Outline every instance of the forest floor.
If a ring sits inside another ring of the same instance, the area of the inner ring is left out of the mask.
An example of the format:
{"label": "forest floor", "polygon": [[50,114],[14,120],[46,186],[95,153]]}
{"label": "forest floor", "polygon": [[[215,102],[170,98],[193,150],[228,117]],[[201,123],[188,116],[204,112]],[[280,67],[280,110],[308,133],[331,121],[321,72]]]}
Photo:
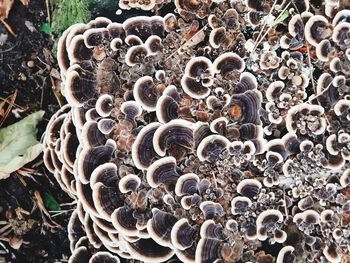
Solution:
{"label": "forest floor", "polygon": [[[11,35],[4,25],[0,23],[0,128],[10,125],[38,110],[45,110],[45,115],[38,127],[38,141],[41,136],[50,117],[59,107],[58,101],[53,91],[58,85],[59,74],[58,67],[52,52],[54,41],[51,35],[43,32],[42,27],[47,23],[48,17],[45,1],[31,1],[27,7],[19,1],[15,1],[6,22],[12,29],[16,36]],[[53,176],[46,170],[40,157],[0,182],[0,262],[66,262],[69,254],[69,242],[67,236],[67,224],[70,214],[70,206],[59,208],[60,211],[45,214],[49,207],[45,206],[48,201],[61,204],[73,202],[59,187]]]}

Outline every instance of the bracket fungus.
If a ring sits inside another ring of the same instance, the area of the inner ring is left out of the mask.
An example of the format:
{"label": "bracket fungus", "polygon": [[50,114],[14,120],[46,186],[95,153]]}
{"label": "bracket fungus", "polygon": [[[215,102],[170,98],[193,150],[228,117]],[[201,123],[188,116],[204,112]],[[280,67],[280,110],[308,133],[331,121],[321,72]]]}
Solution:
{"label": "bracket fungus", "polygon": [[[58,43],[58,60],[62,81],[62,93],[68,102],[52,116],[42,140],[44,147],[44,162],[59,184],[78,203],[68,225],[72,255],[69,262],[122,262],[128,260],[150,262],[189,262],[194,263],[233,262],[343,262],[349,253],[350,197],[349,193],[350,129],[350,11],[337,6],[330,0],[315,13],[314,1],[253,1],[249,0],[219,1],[174,0],[176,12],[165,16],[137,16],[116,24],[106,18],[97,18],[86,24],[75,24],[64,32]],[[157,11],[171,1],[156,0],[140,1],[118,1],[121,8]]]}

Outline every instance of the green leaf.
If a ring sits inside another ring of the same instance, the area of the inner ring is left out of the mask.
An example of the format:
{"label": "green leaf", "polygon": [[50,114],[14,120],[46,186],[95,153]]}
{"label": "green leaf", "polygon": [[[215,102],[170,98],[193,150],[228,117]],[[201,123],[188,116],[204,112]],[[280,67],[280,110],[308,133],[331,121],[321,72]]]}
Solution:
{"label": "green leaf", "polygon": [[50,211],[61,211],[61,208],[59,204],[51,194],[47,193],[45,193],[44,196],[44,204],[46,208]]}
{"label": "green leaf", "polygon": [[43,111],[39,111],[30,115],[16,123],[9,126],[5,128],[0,129],[0,179],[4,179],[8,177],[11,173],[19,169],[24,165],[29,162],[35,159],[42,151],[42,145],[36,140],[37,129],[36,127],[38,123],[42,118],[45,112]]}
{"label": "green leaf", "polygon": [[51,27],[50,23],[43,23],[40,28],[41,31],[47,34],[50,34],[52,30]]}
{"label": "green leaf", "polygon": [[287,10],[285,10],[281,16],[276,20],[274,21],[273,25],[275,26],[281,23],[289,17],[289,11]]}

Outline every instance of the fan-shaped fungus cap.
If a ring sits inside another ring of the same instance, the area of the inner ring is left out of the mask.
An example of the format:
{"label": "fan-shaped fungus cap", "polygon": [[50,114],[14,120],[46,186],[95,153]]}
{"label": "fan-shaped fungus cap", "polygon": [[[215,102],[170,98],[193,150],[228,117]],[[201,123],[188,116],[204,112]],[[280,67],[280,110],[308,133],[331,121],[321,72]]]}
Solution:
{"label": "fan-shaped fungus cap", "polygon": [[126,206],[124,206],[117,208],[111,215],[111,221],[115,229],[117,229],[119,233],[124,235],[127,236],[137,236],[139,232],[139,231],[136,226],[137,222],[137,220],[133,215],[134,210]]}
{"label": "fan-shaped fungus cap", "polygon": [[146,175],[148,184],[152,187],[154,188],[158,187],[159,184],[163,184],[167,186],[169,188],[174,188],[179,176],[176,170],[176,162],[175,158],[171,157],[165,157],[156,161],[150,165],[148,169]]}
{"label": "fan-shaped fungus cap", "polygon": [[327,244],[323,250],[323,254],[326,258],[328,260],[332,263],[340,263],[342,260],[342,256],[338,253],[336,245],[332,243],[333,244],[328,245]]}
{"label": "fan-shaped fungus cap", "polygon": [[260,125],[256,125],[251,123],[245,123],[241,125],[239,129],[240,137],[245,140],[250,140],[263,137],[263,129]]}
{"label": "fan-shaped fungus cap", "polygon": [[298,208],[303,211],[304,211],[313,207],[314,205],[314,201],[312,197],[310,196],[308,196],[302,199],[298,202]]}
{"label": "fan-shaped fungus cap", "polygon": [[137,102],[133,101],[127,101],[123,103],[120,108],[121,112],[125,114],[125,119],[130,120],[135,126],[136,124],[136,118],[142,114],[142,109],[140,105]]}
{"label": "fan-shaped fungus cap", "polygon": [[141,130],[138,134],[135,141],[134,142],[132,148],[132,158],[134,163],[137,168],[141,170],[146,169],[150,166],[153,160],[158,157],[158,156],[153,146],[153,139],[155,132],[161,125],[160,123],[155,122],[149,124],[141,129]]}
{"label": "fan-shaped fungus cap", "polygon": [[222,43],[226,40],[226,31],[225,27],[218,27],[220,28],[215,28],[210,32],[209,39],[209,43],[213,48],[218,49]]}
{"label": "fan-shaped fungus cap", "polygon": [[90,258],[89,263],[102,263],[106,262],[111,263],[120,263],[120,259],[117,257],[108,252],[105,252],[99,251]]}
{"label": "fan-shaped fungus cap", "polygon": [[350,185],[350,169],[346,169],[343,173],[340,178],[340,182],[341,186],[345,188],[346,187]]}
{"label": "fan-shaped fungus cap", "polygon": [[191,263],[195,263],[195,256],[197,245],[195,242],[192,246],[184,250],[176,250],[176,255],[180,261],[185,262]]}
{"label": "fan-shaped fungus cap", "polygon": [[72,39],[69,45],[68,52],[68,57],[72,66],[72,64],[77,64],[85,62],[91,60],[93,55],[92,50],[88,48],[85,44],[85,39],[83,35],[77,35],[72,38]]}
{"label": "fan-shaped fungus cap", "polygon": [[293,251],[295,250],[293,246],[285,246],[280,250],[276,260],[276,263],[280,263],[293,262],[295,258],[294,254],[293,256]]}
{"label": "fan-shaped fungus cap", "polygon": [[149,51],[145,45],[136,45],[138,46],[133,46],[130,48],[128,50],[125,56],[125,61],[127,65],[131,67],[138,64],[141,64],[145,58],[145,57],[149,56]]}
{"label": "fan-shaped fungus cap", "polygon": [[338,24],[337,25],[333,30],[332,40],[339,45],[341,49],[345,49],[349,47],[350,47],[349,43],[350,39],[350,23],[346,22],[342,22]]}
{"label": "fan-shaped fungus cap", "polygon": [[135,100],[142,108],[148,111],[155,111],[156,109],[157,102],[158,96],[154,85],[153,78],[149,76],[143,76],[137,80],[134,86],[133,93]]}
{"label": "fan-shaped fungus cap", "polygon": [[179,109],[176,87],[172,85],[170,85],[163,91],[163,95],[158,99],[156,106],[156,112],[157,118],[160,122],[165,123],[178,118],[180,107]]}
{"label": "fan-shaped fungus cap", "polygon": [[141,239],[135,242],[126,242],[126,246],[131,255],[133,255],[133,258],[146,262],[162,262],[167,260],[171,258],[174,254],[174,253],[173,249],[167,247],[161,246],[158,244],[152,239]]}
{"label": "fan-shaped fungus cap", "polygon": [[213,133],[217,134],[221,134],[221,135],[226,133],[227,131],[227,126],[229,122],[227,118],[223,117],[220,117],[214,120],[210,123],[210,129]]}
{"label": "fan-shaped fungus cap", "polygon": [[176,183],[175,189],[175,193],[177,196],[181,196],[187,194],[191,195],[197,192],[198,190],[199,177],[195,174],[193,173],[190,173],[180,176]]}
{"label": "fan-shaped fungus cap", "polygon": [[111,113],[113,109],[113,98],[112,96],[107,94],[103,94],[97,99],[96,104],[96,110],[98,114],[102,117],[108,117]]}
{"label": "fan-shaped fungus cap", "polygon": [[249,90],[241,94],[233,95],[231,98],[231,102],[229,108],[229,115],[233,121],[239,122],[243,124],[246,123],[250,123],[259,124],[259,118],[258,111],[261,106],[262,99],[262,95],[260,91],[256,90]]}
{"label": "fan-shaped fungus cap", "polygon": [[238,83],[236,85],[234,89],[236,93],[243,93],[248,90],[252,90],[257,88],[258,86],[257,80],[253,74],[249,72],[242,72],[244,73],[240,74],[240,79]]}
{"label": "fan-shaped fungus cap", "polygon": [[328,20],[323,16],[319,15],[315,15],[310,18],[305,25],[305,37],[308,42],[312,45],[316,47],[322,40],[330,37],[331,35],[331,30],[329,27]]}
{"label": "fan-shaped fungus cap", "polygon": [[305,210],[304,212],[295,214],[293,218],[293,223],[294,221],[297,225],[303,223],[303,222],[307,222],[309,224],[319,224],[320,222],[320,214],[315,211],[316,210]]}
{"label": "fan-shaped fungus cap", "polygon": [[223,226],[220,224],[216,224],[214,220],[210,219],[211,220],[206,220],[201,226],[200,230],[200,234],[201,238],[209,238],[222,240],[223,238]]}
{"label": "fan-shaped fungus cap", "polygon": [[175,15],[171,13],[169,13],[164,16],[164,20],[165,28],[166,32],[170,32],[174,30],[177,25],[177,19]]}
{"label": "fan-shaped fungus cap", "polygon": [[68,262],[71,263],[87,262],[88,263],[91,256],[91,255],[87,248],[85,247],[80,247],[76,249],[75,249],[70,257]]}
{"label": "fan-shaped fungus cap", "polygon": [[111,23],[113,22],[109,19],[105,17],[96,17],[95,19],[90,21],[88,24],[88,26],[95,28],[101,28],[106,27]]}
{"label": "fan-shaped fungus cap", "polygon": [[113,23],[109,23],[106,28],[107,28],[111,37],[111,39],[120,38],[120,39],[125,38],[125,33],[123,27],[121,23],[111,22]]}
{"label": "fan-shaped fungus cap", "polygon": [[73,106],[80,107],[87,101],[92,98],[96,95],[96,89],[94,80],[89,77],[85,76],[85,74],[80,66],[75,65],[67,70],[66,80],[64,84],[64,93],[69,104]]}
{"label": "fan-shaped fungus cap", "polygon": [[242,214],[244,214],[252,204],[252,202],[248,197],[244,197],[238,196],[236,197],[234,197],[231,201],[231,210],[233,215]]}
{"label": "fan-shaped fungus cap", "polygon": [[271,229],[274,229],[276,224],[281,223],[282,223],[283,219],[283,214],[278,210],[273,209],[269,209],[260,213],[256,220],[257,230],[257,236],[259,240],[263,241],[267,239],[267,232],[271,231]]}
{"label": "fan-shaped fungus cap", "polygon": [[108,221],[111,221],[111,214],[119,207],[123,206],[123,201],[118,190],[116,192],[114,187],[108,187],[106,186],[102,183],[99,182],[93,185],[93,192],[92,196],[95,207],[99,215],[99,216]]}
{"label": "fan-shaped fungus cap", "polygon": [[219,135],[214,134],[216,135],[210,135],[203,139],[198,146],[197,151],[197,155],[200,161],[206,161],[213,162],[219,158],[219,154],[221,154],[227,148],[230,143],[230,142],[226,137]]}
{"label": "fan-shaped fungus cap", "polygon": [[327,62],[332,54],[334,54],[335,49],[332,46],[329,40],[327,39],[323,39],[316,47],[316,52],[317,58],[324,62]]}
{"label": "fan-shaped fungus cap", "polygon": [[285,87],[285,86],[284,82],[280,81],[273,81],[269,86],[266,91],[266,97],[268,100],[269,101],[274,102],[279,96],[282,92]]}
{"label": "fan-shaped fungus cap", "polygon": [[191,226],[186,218],[182,218],[176,222],[173,226],[171,232],[171,240],[173,247],[180,250],[184,250],[190,247],[191,247],[194,242],[194,239],[197,234],[197,230]]}
{"label": "fan-shaped fungus cap", "polygon": [[148,50],[149,50],[149,54],[153,55],[157,54],[157,53],[162,51],[163,47],[162,43],[162,39],[159,36],[153,35],[147,39],[145,43]]}
{"label": "fan-shaped fungus cap", "polygon": [[213,67],[215,72],[221,74],[225,78],[226,74],[230,74],[236,72],[243,72],[243,71],[245,67],[245,63],[243,59],[238,55],[232,52],[228,52],[223,54],[216,58],[214,62],[213,63]]}
{"label": "fan-shaped fungus cap", "polygon": [[83,151],[79,154],[78,161],[78,176],[81,182],[85,184],[89,183],[90,178],[91,174],[95,168],[100,165],[109,161],[116,147],[115,142],[109,139],[106,143],[106,145],[98,146],[96,147],[83,149]]}
{"label": "fan-shaped fungus cap", "polygon": [[102,119],[100,120],[99,120],[97,125],[98,129],[102,134],[107,135],[111,133],[115,127],[116,125],[116,121],[112,119]]}
{"label": "fan-shaped fungus cap", "polygon": [[112,51],[117,51],[122,47],[123,43],[123,41],[119,38],[114,38],[110,43],[110,47]]}
{"label": "fan-shaped fungus cap", "polygon": [[340,100],[336,103],[334,107],[334,111],[337,116],[341,116],[343,113],[344,112],[345,112],[350,109],[350,100],[342,99]]}
{"label": "fan-shaped fungus cap", "polygon": [[84,42],[86,47],[91,49],[92,48],[97,47],[104,44],[105,43],[109,42],[109,33],[108,29],[104,28],[90,28],[85,31],[83,35],[84,37]]}
{"label": "fan-shaped fungus cap", "polygon": [[95,168],[91,174],[90,181],[90,185],[92,189],[96,183],[100,182],[107,186],[114,187],[118,185],[119,178],[118,174],[118,170],[117,166],[113,163],[111,163],[107,162],[100,165]]}
{"label": "fan-shaped fungus cap", "polygon": [[218,203],[217,203],[210,201],[205,201],[201,203],[200,204],[199,208],[203,213],[205,219],[210,219],[220,216],[224,213],[223,207]]}
{"label": "fan-shaped fungus cap", "polygon": [[141,180],[137,175],[131,174],[129,174],[120,179],[119,184],[119,188],[121,193],[135,192],[139,187],[141,184]]}
{"label": "fan-shaped fungus cap", "polygon": [[153,139],[153,146],[157,154],[161,156],[165,156],[167,150],[169,151],[170,155],[172,155],[178,160],[182,158],[185,153],[193,147],[194,142],[192,125],[191,123],[181,119],[176,119],[162,125],[155,131]]}
{"label": "fan-shaped fungus cap", "polygon": [[213,73],[212,62],[208,58],[204,57],[194,57],[187,63],[185,69],[185,73],[181,80],[181,85],[185,93],[191,97],[195,99],[199,99],[207,97],[210,93],[210,87],[213,82],[213,77],[214,71]]}
{"label": "fan-shaped fungus cap", "polygon": [[80,139],[83,148],[91,148],[96,146],[103,145],[106,143],[107,139],[103,133],[98,129],[98,123],[95,121],[86,121],[84,125],[81,132]]}
{"label": "fan-shaped fungus cap", "polygon": [[200,239],[197,246],[195,258],[196,258],[196,262],[201,262],[205,263],[214,262],[219,258],[220,249],[222,245],[222,241],[217,239],[211,239],[203,238],[201,239]]}
{"label": "fan-shaped fungus cap", "polygon": [[339,23],[342,22],[350,22],[350,10],[346,9],[342,10],[339,10],[333,19],[332,23],[334,27],[335,26]]}
{"label": "fan-shaped fungus cap", "polygon": [[134,35],[128,35],[124,40],[127,45],[130,46],[138,46],[143,44],[143,42],[138,36]]}
{"label": "fan-shaped fungus cap", "polygon": [[[326,127],[326,119],[322,116],[324,113],[324,108],[318,105],[310,105],[305,103],[303,104],[294,106],[289,109],[286,119],[286,127],[289,132],[295,132],[299,131],[303,134],[307,134],[309,130],[313,134],[317,135],[321,134],[325,131]],[[302,121],[303,119],[306,124],[299,125]]]}
{"label": "fan-shaped fungus cap", "polygon": [[173,248],[173,246],[171,242],[171,232],[172,228],[177,221],[176,217],[174,216],[170,213],[164,212],[156,208],[153,208],[152,211],[153,216],[152,217],[148,222],[147,224],[147,228],[148,232],[153,240],[154,240],[160,245],[167,247]]}
{"label": "fan-shaped fungus cap", "polygon": [[259,194],[260,190],[262,187],[262,185],[258,180],[254,179],[243,179],[237,186],[237,191],[238,193],[251,199],[255,197]]}
{"label": "fan-shaped fungus cap", "polygon": [[74,26],[73,24],[72,26],[71,26],[63,32],[57,43],[57,61],[61,72],[61,76],[64,81],[66,72],[70,65],[68,54],[66,46],[67,37],[69,33]]}

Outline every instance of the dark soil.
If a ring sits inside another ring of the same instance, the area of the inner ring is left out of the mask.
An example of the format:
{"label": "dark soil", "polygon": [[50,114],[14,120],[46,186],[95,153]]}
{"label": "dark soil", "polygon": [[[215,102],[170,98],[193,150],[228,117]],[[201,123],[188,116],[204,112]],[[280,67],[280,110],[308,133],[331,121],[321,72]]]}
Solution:
{"label": "dark soil", "polygon": [[[38,139],[40,139],[49,117],[60,107],[52,90],[52,79],[49,74],[58,67],[52,55],[51,51],[53,44],[52,36],[41,32],[40,28],[47,20],[45,1],[30,1],[29,6],[23,6],[20,1],[16,0],[6,21],[18,36],[14,38],[1,23],[0,26],[0,38],[7,38],[5,42],[0,42],[0,97],[5,98],[17,91],[17,96],[15,102],[17,106],[12,109],[21,109],[20,118],[24,117],[33,112],[42,109],[46,112],[44,119],[39,126]],[[27,176],[12,174],[8,179],[0,181],[0,221],[13,222],[19,219],[15,211],[21,208],[28,212],[28,216],[24,214],[21,222],[34,222],[33,226],[22,233],[24,242],[18,250],[11,247],[5,239],[14,235],[14,231],[5,236],[1,232],[1,228],[5,224],[0,224],[0,261],[25,263],[30,262],[65,262],[70,253],[66,227],[70,214],[69,212],[53,218],[60,227],[52,227],[45,225],[39,208],[32,209],[37,202],[34,194],[36,190],[42,198],[48,193],[59,203],[64,203],[72,201],[59,187],[52,174],[46,171],[40,158],[24,167],[31,168],[38,164],[34,169],[38,172]],[[19,120],[14,114],[10,113],[1,127],[9,125]]]}
{"label": "dark soil", "polygon": [[56,67],[55,62],[51,57],[51,50],[53,42],[50,36],[40,31],[41,25],[47,21],[45,1],[31,1],[29,6],[23,6],[20,1],[15,1],[7,21],[17,35],[16,39],[6,31],[5,26],[0,26],[0,34],[8,34],[6,42],[0,48],[0,96],[5,97],[11,94],[17,89],[18,93],[16,103],[23,107],[33,110],[43,109],[49,115],[58,109],[57,101],[51,89],[50,71],[44,63]]}

